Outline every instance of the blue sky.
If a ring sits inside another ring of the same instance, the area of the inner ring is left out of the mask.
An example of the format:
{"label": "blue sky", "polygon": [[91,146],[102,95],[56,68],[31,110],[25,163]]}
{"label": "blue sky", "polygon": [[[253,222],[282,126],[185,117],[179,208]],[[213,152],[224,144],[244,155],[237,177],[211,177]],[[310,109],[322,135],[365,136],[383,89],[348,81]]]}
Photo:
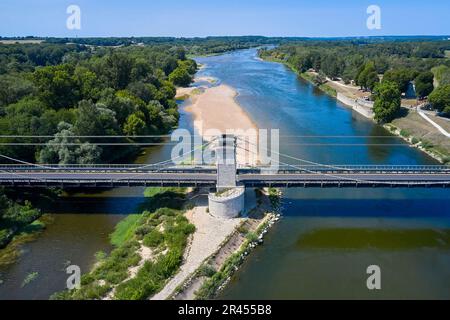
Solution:
{"label": "blue sky", "polygon": [[[194,0],[70,0],[0,0],[0,36],[26,36],[26,35],[67,37],[106,36],[170,36],[183,37],[218,35],[309,36],[313,37],[328,36],[414,35],[450,35],[450,0],[409,0],[405,1],[395,0],[328,0]],[[67,7],[73,3],[81,8],[81,30],[70,30],[66,29]],[[381,8],[381,30],[370,30],[366,28],[367,7],[374,4]]]}

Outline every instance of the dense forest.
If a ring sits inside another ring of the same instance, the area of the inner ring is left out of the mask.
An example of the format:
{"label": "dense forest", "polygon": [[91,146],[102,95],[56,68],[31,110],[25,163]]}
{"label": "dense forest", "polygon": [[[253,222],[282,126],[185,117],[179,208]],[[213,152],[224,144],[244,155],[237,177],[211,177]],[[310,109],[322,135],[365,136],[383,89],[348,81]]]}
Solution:
{"label": "dense forest", "polygon": [[[429,96],[429,100],[437,110],[450,114],[450,60],[448,56],[450,48],[450,41],[415,41],[365,42],[350,40],[339,40],[337,41],[298,41],[294,43],[285,44],[269,50],[265,49],[259,50],[262,58],[284,62],[300,73],[312,70],[318,73],[314,81],[318,84],[324,83],[328,77],[333,80],[341,79],[346,83],[353,81],[363,89],[373,92],[374,99],[382,97],[380,96],[389,97],[389,101],[378,101],[379,108],[375,109],[377,119],[381,122],[392,120],[396,111],[400,106],[400,97],[407,89],[410,82],[414,81],[418,98],[424,98]],[[395,108],[391,108],[394,103]],[[387,110],[382,105],[387,106]]]}
{"label": "dense forest", "polygon": [[106,38],[48,38],[45,42],[52,43],[72,43],[89,45],[94,46],[117,46],[144,45],[158,45],[162,44],[176,46],[182,46],[192,55],[200,55],[217,54],[229,51],[254,47],[276,43],[280,43],[281,38],[270,38],[259,36],[239,36],[237,37],[227,36],[221,37],[191,38],[156,37]]}
{"label": "dense forest", "polygon": [[[0,130],[1,140],[0,153],[4,164],[8,157],[35,163],[74,164],[109,163],[134,155],[139,150],[132,145],[103,146],[99,144],[136,142],[136,135],[157,135],[167,133],[178,124],[179,115],[175,98],[177,86],[185,86],[190,84],[197,69],[196,61],[187,59],[184,47],[165,44],[150,46],[131,46],[120,48],[91,47],[75,44],[20,44],[0,45]],[[32,222],[40,213],[20,199],[11,200],[0,189],[0,248],[4,247],[20,227]],[[123,136],[123,138],[107,138],[110,136]],[[13,136],[25,136],[28,138],[17,138]]]}

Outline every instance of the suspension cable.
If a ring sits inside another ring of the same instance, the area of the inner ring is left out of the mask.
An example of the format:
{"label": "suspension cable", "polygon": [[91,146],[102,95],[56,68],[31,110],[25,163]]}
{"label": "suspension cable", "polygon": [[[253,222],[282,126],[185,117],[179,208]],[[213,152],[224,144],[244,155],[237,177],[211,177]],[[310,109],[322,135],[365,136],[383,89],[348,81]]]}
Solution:
{"label": "suspension cable", "polygon": [[[279,161],[275,160],[271,160],[279,164],[287,166],[313,174],[317,175],[321,175],[334,178],[351,181],[362,183],[368,183],[392,185],[409,185],[409,183],[405,182],[394,182],[380,181],[364,180],[336,175],[310,170],[307,169],[303,167],[300,167]],[[432,182],[428,184],[449,184],[449,182]],[[236,146],[239,148],[249,152],[253,152],[254,154],[256,153],[252,151],[239,146]],[[346,172],[350,169],[345,169]]]}

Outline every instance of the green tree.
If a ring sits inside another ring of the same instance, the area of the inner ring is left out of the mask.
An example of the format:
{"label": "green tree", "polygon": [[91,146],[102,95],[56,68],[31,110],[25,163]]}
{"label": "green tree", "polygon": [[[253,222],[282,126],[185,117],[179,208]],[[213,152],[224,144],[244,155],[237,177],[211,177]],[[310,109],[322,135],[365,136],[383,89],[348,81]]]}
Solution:
{"label": "green tree", "polygon": [[126,122],[124,126],[124,133],[130,136],[142,135],[146,133],[146,129],[145,116],[143,112],[139,111],[137,112],[132,114],[128,117]]}
{"label": "green tree", "polygon": [[327,55],[323,60],[321,67],[321,70],[329,77],[334,81],[337,77],[341,76],[344,68],[344,62],[339,58],[334,55]]}
{"label": "green tree", "polygon": [[396,83],[384,81],[375,87],[374,93],[375,99],[374,108],[373,108],[375,115],[375,120],[380,123],[383,123],[392,121],[398,113],[400,109],[401,105],[401,94]]}
{"label": "green tree", "polygon": [[198,68],[197,64],[194,60],[188,59],[190,60],[178,60],[178,67],[186,69],[188,72],[188,73],[192,75],[195,74]]}
{"label": "green tree", "polygon": [[80,91],[80,98],[89,100],[90,99],[98,99],[101,91],[103,87],[103,85],[98,78],[96,74],[85,67],[79,67],[75,68],[74,75],[75,80]]}
{"label": "green tree", "polygon": [[126,88],[131,81],[131,75],[133,68],[133,59],[127,55],[123,53],[118,53],[116,52],[106,57],[106,64],[103,71],[107,78],[109,86],[118,90]]}
{"label": "green tree", "polygon": [[443,85],[445,86],[440,86],[433,91],[429,96],[429,100],[433,107],[439,111],[445,113],[450,113],[450,85]]}
{"label": "green tree", "polygon": [[376,71],[375,71],[368,73],[366,79],[366,83],[367,89],[368,89],[372,92],[377,84],[379,83],[379,79],[378,75]]}
{"label": "green tree", "polygon": [[56,109],[60,108],[73,106],[79,98],[79,92],[76,79],[73,75],[73,67],[69,65],[65,64],[63,65],[43,67],[36,69],[32,76],[33,81],[38,90],[38,95],[40,99],[51,107]]}
{"label": "green tree", "polygon": [[74,128],[75,135],[84,136],[99,136],[116,135],[119,133],[117,121],[115,117],[115,113],[101,104],[96,105],[89,101],[84,100],[79,103],[77,113],[77,117]]}
{"label": "green tree", "polygon": [[359,72],[357,75],[356,82],[360,87],[365,89],[369,89],[369,85],[373,86],[374,82],[374,74],[376,74],[376,71],[374,63],[371,60],[364,65],[360,68]]}
{"label": "green tree", "polygon": [[433,71],[436,80],[438,84],[438,86],[450,84],[450,67],[443,65],[442,65],[432,68],[432,73]]}
{"label": "green tree", "polygon": [[27,80],[25,77],[18,75],[0,75],[0,108],[16,102],[24,97],[35,93],[36,89],[31,81]]}
{"label": "green tree", "polygon": [[49,164],[91,164],[96,163],[99,161],[101,153],[101,149],[97,146],[87,143],[83,143],[78,139],[74,138],[75,132],[74,134],[73,126],[67,123],[61,122],[58,126],[59,133],[55,134],[55,139],[49,141],[39,154],[39,162]]}
{"label": "green tree", "polygon": [[428,96],[433,90],[434,88],[433,84],[434,78],[434,76],[432,72],[428,71],[427,72],[423,72],[418,75],[415,79],[415,84],[416,94],[421,98]]}
{"label": "green tree", "polygon": [[176,85],[185,87],[190,85],[190,84],[193,80],[193,78],[186,68],[178,67],[169,75],[169,81],[173,82]]}
{"label": "green tree", "polygon": [[413,71],[403,68],[400,69],[395,69],[387,71],[384,75],[383,80],[383,81],[396,83],[401,93],[405,93],[407,91],[410,80],[411,82],[417,75],[417,71]]}

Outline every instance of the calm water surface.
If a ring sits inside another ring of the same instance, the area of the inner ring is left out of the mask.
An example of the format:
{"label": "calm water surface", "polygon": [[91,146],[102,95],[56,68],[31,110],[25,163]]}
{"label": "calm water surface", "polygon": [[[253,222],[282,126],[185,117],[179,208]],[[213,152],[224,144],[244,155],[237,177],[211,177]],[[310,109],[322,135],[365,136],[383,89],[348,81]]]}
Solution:
{"label": "calm water surface", "polygon": [[[284,189],[282,220],[270,233],[264,244],[253,253],[219,298],[230,299],[395,298],[450,298],[450,202],[448,190],[429,189]],[[247,50],[225,55],[197,59],[207,67],[201,71],[202,75],[216,77],[223,83],[233,86],[239,92],[238,101],[261,128],[279,128],[281,137],[281,152],[300,158],[330,164],[438,164],[433,159],[403,143],[400,139],[390,136],[386,130],[346,108],[335,100],[322,93],[280,64],[262,61],[256,58],[256,50]],[[382,272],[382,290],[374,293],[366,289],[366,268],[373,264],[380,265]],[[316,138],[324,136],[346,136],[346,138]],[[317,136],[315,138],[295,137],[291,136]],[[288,159],[280,159],[285,162],[295,163]],[[322,144],[313,146],[304,144]]]}

